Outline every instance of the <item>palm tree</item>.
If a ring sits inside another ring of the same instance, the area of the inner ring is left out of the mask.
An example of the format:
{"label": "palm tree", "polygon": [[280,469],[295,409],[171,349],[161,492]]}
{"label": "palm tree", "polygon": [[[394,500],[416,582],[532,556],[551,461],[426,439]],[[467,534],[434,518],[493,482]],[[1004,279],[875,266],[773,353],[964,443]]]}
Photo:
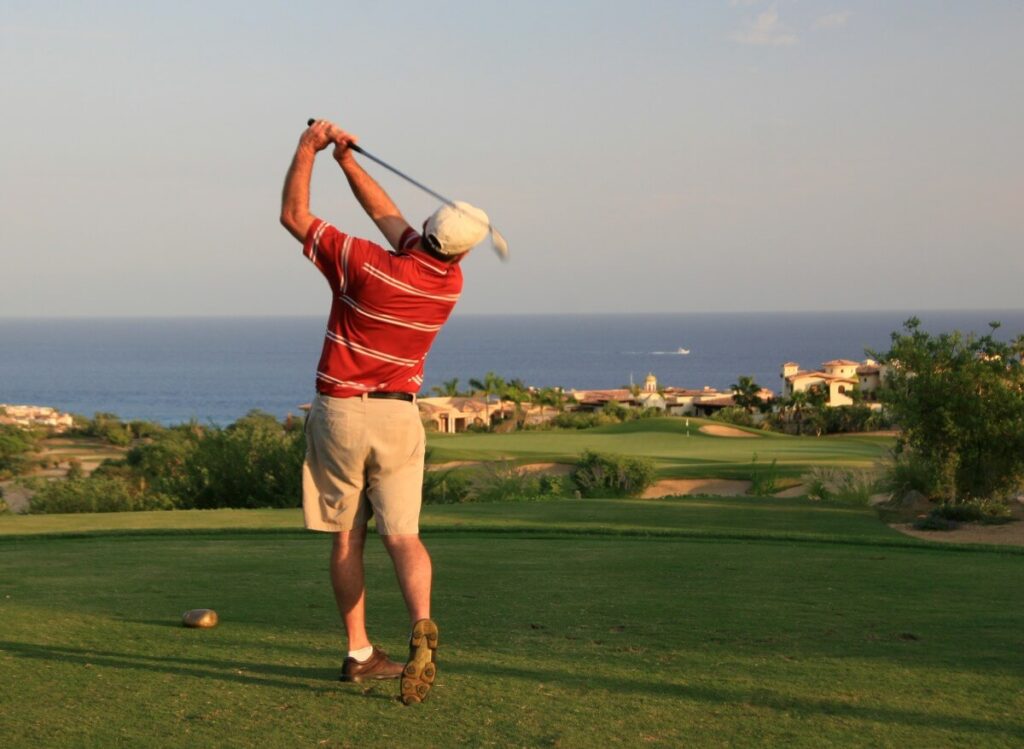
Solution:
{"label": "palm tree", "polygon": [[501,393],[505,386],[505,381],[495,373],[489,370],[485,375],[482,381],[477,379],[470,379],[469,384],[476,392],[484,394],[485,398],[485,422],[487,429],[490,429],[491,423],[489,409],[489,403],[491,395]]}
{"label": "palm tree", "polygon": [[762,400],[759,395],[761,388],[755,381],[752,376],[740,376],[737,383],[731,385],[734,401],[736,405],[742,407],[748,414],[752,414],[755,408],[760,408],[762,404]]}
{"label": "palm tree", "polygon": [[461,395],[458,388],[459,378],[453,378],[450,380],[444,381],[441,386],[434,386],[432,390],[436,395],[441,396],[455,397]]}

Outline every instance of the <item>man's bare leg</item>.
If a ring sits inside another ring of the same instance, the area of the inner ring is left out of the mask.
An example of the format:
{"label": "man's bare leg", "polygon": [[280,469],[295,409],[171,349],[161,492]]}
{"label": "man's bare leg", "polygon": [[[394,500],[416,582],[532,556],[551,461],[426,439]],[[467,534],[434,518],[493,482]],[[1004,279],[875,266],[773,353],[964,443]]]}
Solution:
{"label": "man's bare leg", "polygon": [[393,561],[399,585],[406,603],[410,618],[410,625],[420,620],[430,618],[430,609],[432,566],[430,557],[419,536],[414,534],[382,536],[382,540]]}
{"label": "man's bare leg", "polygon": [[360,529],[335,533],[331,554],[330,572],[336,603],[347,634],[349,652],[370,645],[365,626],[365,586],[363,556],[366,534],[365,526]]}

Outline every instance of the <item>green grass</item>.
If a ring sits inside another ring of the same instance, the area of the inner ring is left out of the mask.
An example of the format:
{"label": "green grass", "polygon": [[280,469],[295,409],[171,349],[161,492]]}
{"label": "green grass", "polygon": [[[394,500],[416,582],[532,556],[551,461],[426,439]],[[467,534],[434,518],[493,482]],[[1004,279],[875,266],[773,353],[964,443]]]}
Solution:
{"label": "green grass", "polygon": [[[510,458],[519,462],[573,462],[585,450],[644,456],[654,459],[660,477],[689,478],[749,478],[753,470],[763,469],[776,459],[779,476],[799,476],[819,464],[851,469],[869,467],[884,456],[893,443],[892,437],[857,435],[839,435],[824,437],[799,437],[751,430],[751,437],[717,437],[699,433],[700,426],[719,423],[691,417],[688,435],[685,420],[680,418],[655,418],[584,430],[525,431],[505,434],[463,433],[454,435],[430,434],[428,440],[432,463],[460,460],[486,461]],[[756,454],[756,467],[751,464]]]}
{"label": "green grass", "polygon": [[[359,687],[337,683],[341,638],[326,575],[327,538],[295,531],[296,511],[226,511],[0,518],[0,735],[5,746],[430,747],[471,746],[721,746],[854,747],[1019,746],[1024,739],[1024,555],[1021,550],[948,548],[901,537],[865,510],[805,502],[740,498],[645,502],[604,500],[428,507],[425,535],[436,564],[435,610],[443,630],[439,680],[427,704],[406,708],[395,700],[395,683]],[[404,611],[385,553],[373,542],[367,550],[371,633],[386,649],[400,654],[405,630]],[[182,610],[208,606],[218,609],[223,623],[212,631],[187,630],[177,625]]]}

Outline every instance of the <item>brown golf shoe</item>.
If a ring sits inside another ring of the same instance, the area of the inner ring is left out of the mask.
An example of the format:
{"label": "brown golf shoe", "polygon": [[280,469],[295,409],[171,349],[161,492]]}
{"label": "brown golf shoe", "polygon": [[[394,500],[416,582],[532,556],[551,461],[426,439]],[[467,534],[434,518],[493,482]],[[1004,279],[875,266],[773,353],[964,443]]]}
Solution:
{"label": "brown golf shoe", "polygon": [[366,661],[361,662],[348,656],[344,661],[340,681],[359,683],[364,681],[375,680],[397,679],[403,674],[403,665],[389,659],[386,653],[375,646],[372,653]]}
{"label": "brown golf shoe", "polygon": [[409,659],[404,668],[401,678],[401,699],[405,705],[419,703],[425,700],[436,676],[436,650],[438,646],[438,625],[430,619],[421,619],[414,624],[410,644]]}

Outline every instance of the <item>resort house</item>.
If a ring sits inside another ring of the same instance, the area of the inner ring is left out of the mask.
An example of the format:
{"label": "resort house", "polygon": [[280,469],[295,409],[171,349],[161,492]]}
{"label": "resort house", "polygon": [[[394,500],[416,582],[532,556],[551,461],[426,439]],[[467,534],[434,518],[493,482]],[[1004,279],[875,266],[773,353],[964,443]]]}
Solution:
{"label": "resort house", "polygon": [[877,400],[877,392],[881,385],[882,377],[882,367],[871,358],[861,362],[845,359],[836,359],[823,363],[820,370],[801,370],[797,362],[787,362],[782,366],[783,397],[788,397],[797,392],[805,392],[815,389],[822,391],[827,395],[826,405],[831,406],[853,405],[854,401],[852,395],[855,390],[859,390],[863,400],[874,407]]}

